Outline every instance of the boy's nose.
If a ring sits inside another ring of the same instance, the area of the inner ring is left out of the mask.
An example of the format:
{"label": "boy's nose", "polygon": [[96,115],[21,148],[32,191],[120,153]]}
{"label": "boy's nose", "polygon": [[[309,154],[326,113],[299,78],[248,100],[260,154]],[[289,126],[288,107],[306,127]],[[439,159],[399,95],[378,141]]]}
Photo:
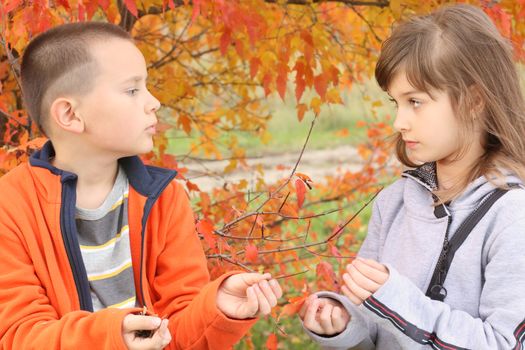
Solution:
{"label": "boy's nose", "polygon": [[158,111],[161,105],[160,101],[156,98],[150,93],[150,99],[147,104],[146,107],[146,112],[149,113]]}

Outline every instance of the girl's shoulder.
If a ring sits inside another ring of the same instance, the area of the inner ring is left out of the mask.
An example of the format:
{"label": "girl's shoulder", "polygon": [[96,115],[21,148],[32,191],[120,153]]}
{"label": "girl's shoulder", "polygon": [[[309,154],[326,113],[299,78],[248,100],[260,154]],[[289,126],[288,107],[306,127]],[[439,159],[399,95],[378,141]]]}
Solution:
{"label": "girl's shoulder", "polygon": [[382,212],[397,211],[399,207],[403,205],[406,182],[406,178],[399,178],[392,183],[384,187],[378,194],[374,203],[374,209]]}
{"label": "girl's shoulder", "polygon": [[385,186],[380,192],[377,197],[377,201],[386,201],[402,197],[403,195],[406,183],[406,178],[401,177],[397,179],[393,182]]}

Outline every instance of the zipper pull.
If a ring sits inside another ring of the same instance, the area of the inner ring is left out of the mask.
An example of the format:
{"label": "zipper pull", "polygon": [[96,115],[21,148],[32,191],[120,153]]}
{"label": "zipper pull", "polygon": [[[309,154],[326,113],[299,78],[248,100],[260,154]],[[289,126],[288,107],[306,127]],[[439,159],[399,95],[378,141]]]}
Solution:
{"label": "zipper pull", "polygon": [[[153,336],[154,332],[154,330],[139,330],[135,331],[135,337],[140,338],[150,338]],[[144,316],[148,315],[147,314],[147,309],[146,305],[144,305],[142,311],[139,312],[139,315]]]}

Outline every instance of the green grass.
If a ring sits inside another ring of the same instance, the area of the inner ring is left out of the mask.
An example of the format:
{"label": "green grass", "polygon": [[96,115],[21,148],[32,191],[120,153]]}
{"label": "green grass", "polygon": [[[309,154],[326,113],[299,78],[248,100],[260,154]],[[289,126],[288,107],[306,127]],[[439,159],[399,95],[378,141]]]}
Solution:
{"label": "green grass", "polygon": [[[321,107],[321,112],[317,118],[308,146],[309,149],[324,149],[346,144],[356,145],[364,141],[366,137],[366,128],[356,128],[356,121],[374,119],[374,110],[381,116],[388,113],[392,113],[393,109],[389,102],[385,93],[381,91],[374,81],[369,81],[363,84],[355,84],[351,91],[342,94],[344,105],[326,104]],[[302,122],[298,121],[295,99],[293,95],[293,91],[289,89],[286,100],[282,101],[279,96],[270,96],[267,100],[269,110],[272,116],[267,125],[270,138],[266,144],[261,139],[248,132],[234,132],[223,134],[218,142],[224,144],[233,134],[238,138],[240,146],[247,150],[247,156],[254,156],[300,150],[304,143],[313,118],[313,112],[307,112]],[[188,136],[182,130],[173,130],[170,138],[169,151],[173,154],[186,154],[190,149],[191,144],[197,136],[195,132]],[[336,132],[345,128],[349,130],[349,136],[345,137],[337,136]],[[308,100],[315,95],[310,91],[305,93],[303,100]],[[371,108],[374,101],[379,101],[384,107]]]}

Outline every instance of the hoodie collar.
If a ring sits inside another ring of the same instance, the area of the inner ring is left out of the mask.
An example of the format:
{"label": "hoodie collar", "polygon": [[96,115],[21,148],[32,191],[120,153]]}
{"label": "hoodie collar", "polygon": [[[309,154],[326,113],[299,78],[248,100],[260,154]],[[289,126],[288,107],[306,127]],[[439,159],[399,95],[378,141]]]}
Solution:
{"label": "hoodie collar", "polygon": [[[469,184],[460,196],[452,201],[448,206],[452,210],[471,208],[476,207],[482,199],[497,187],[485,177],[479,177]],[[431,163],[426,163],[414,169],[407,170],[403,172],[402,176],[416,183],[420,188],[422,187],[431,193],[436,190],[438,184],[437,177],[436,162],[429,162]],[[522,181],[519,178],[508,171],[501,171],[505,175],[504,182],[508,184],[518,184],[522,185]]]}
{"label": "hoodie collar", "polygon": [[[174,170],[151,166],[146,166],[138,156],[130,156],[117,160],[124,170],[128,178],[129,184],[139,193],[147,197],[157,197],[164,188],[168,182],[176,176],[177,172]],[[56,168],[51,164],[50,159],[55,156],[55,151],[51,141],[47,141],[41,149],[35,152],[30,158],[30,164],[35,167],[45,168],[55,175],[59,175],[62,183],[69,181],[76,181],[77,175],[73,173]]]}
{"label": "hoodie collar", "polygon": [[407,170],[402,174],[403,177],[410,178],[418,183],[424,187],[428,190],[432,192],[438,188],[436,166],[435,162],[429,162],[431,163],[426,163],[417,168],[413,169]]}

